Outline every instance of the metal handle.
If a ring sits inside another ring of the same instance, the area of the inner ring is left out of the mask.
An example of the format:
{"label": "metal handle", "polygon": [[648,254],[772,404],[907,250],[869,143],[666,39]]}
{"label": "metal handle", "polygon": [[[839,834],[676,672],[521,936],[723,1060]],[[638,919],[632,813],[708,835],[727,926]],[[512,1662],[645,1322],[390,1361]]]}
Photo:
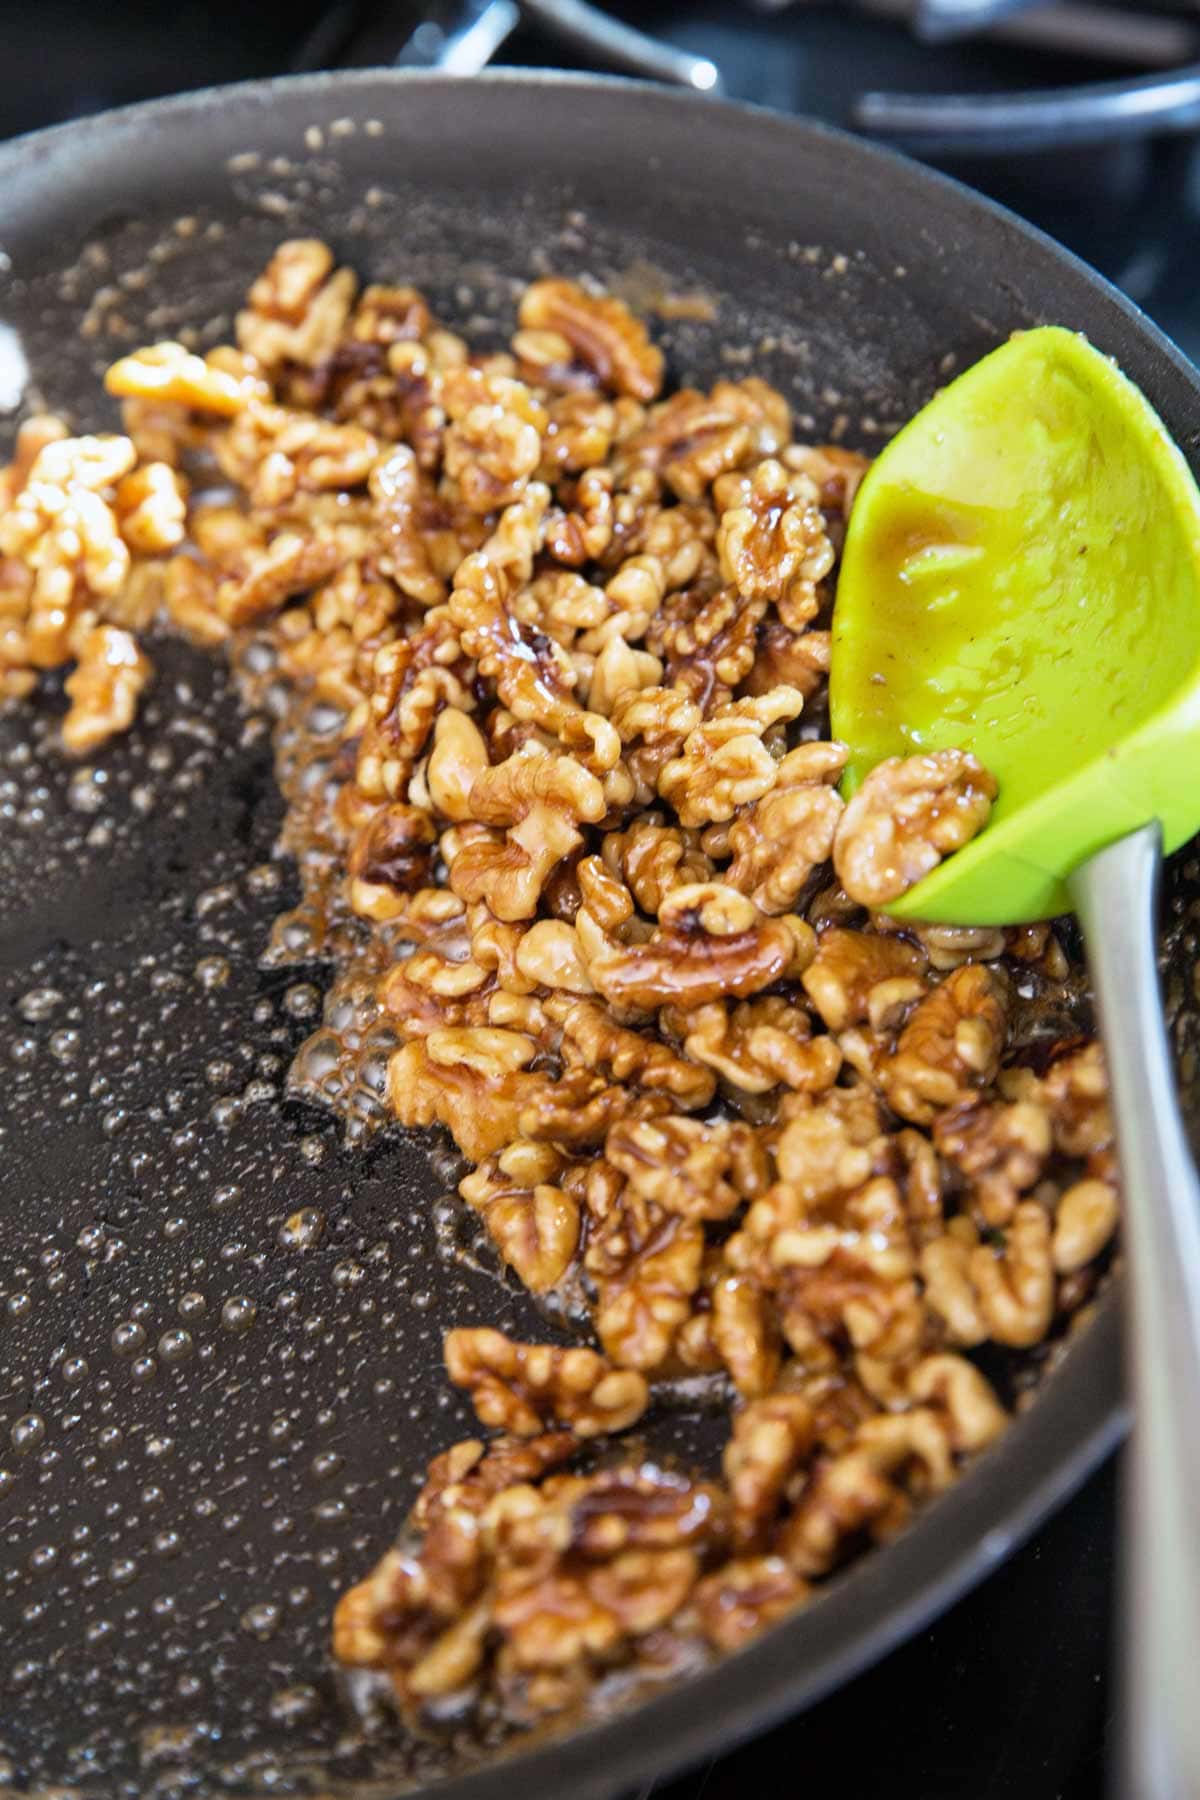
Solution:
{"label": "metal handle", "polygon": [[417,26],[396,58],[397,66],[427,68],[460,75],[480,74],[526,14],[558,40],[612,67],[626,69],[644,77],[707,92],[720,91],[720,72],[711,60],[687,53],[607,16],[600,8],[580,0],[494,0],[463,0],[453,26],[443,26],[430,19]]}
{"label": "metal handle", "polygon": [[720,71],[710,59],[684,52],[613,18],[585,0],[522,0],[522,10],[563,42],[600,59],[614,67],[626,69],[646,77],[707,92],[720,91]]}
{"label": "metal handle", "polygon": [[1127,1356],[1135,1414],[1126,1472],[1121,1641],[1124,1707],[1123,1736],[1113,1789],[1115,1800],[1195,1800],[1200,1793],[1200,1709],[1195,1696],[1195,1674],[1200,1662],[1200,1182],[1180,1118],[1154,953],[1161,834],[1156,823],[1132,834],[1093,857],[1071,878],[1070,891],[1085,933],[1108,1070],[1125,1206]]}
{"label": "metal handle", "polygon": [[1041,0],[918,0],[914,23],[917,34],[928,41],[941,41],[982,31],[1011,15],[1039,4]]}
{"label": "metal handle", "polygon": [[865,93],[855,104],[852,115],[858,128],[924,154],[936,152],[1040,150],[1161,132],[1193,132],[1200,123],[1200,63],[1170,73],[1075,88],[1023,94],[930,97],[893,93]]}

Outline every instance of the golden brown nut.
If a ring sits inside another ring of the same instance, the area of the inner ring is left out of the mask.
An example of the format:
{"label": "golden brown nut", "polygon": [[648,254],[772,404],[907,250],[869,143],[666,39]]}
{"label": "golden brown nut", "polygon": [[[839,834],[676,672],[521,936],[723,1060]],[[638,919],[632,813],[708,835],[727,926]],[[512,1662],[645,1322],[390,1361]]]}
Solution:
{"label": "golden brown nut", "polygon": [[469,1393],[481,1423],[524,1437],[535,1436],[550,1422],[566,1426],[583,1438],[626,1429],[640,1417],[649,1402],[649,1391],[643,1376],[631,1370],[615,1370],[604,1358],[588,1348],[518,1343],[496,1330],[458,1328],[446,1333],[445,1358],[449,1379]]}
{"label": "golden brown nut", "polygon": [[727,703],[688,733],[679,757],[664,767],[658,779],[658,791],[675,809],[683,826],[690,827],[732,819],[738,808],[753,802],[771,790],[778,779],[780,764],[762,740],[771,727],[800,715],[804,702],[797,690],[781,688],[768,695]]}
{"label": "golden brown nut", "polygon": [[846,893],[864,905],[878,907],[898,898],[979,831],[986,822],[997,791],[995,780],[971,754],[958,750],[945,750],[919,756],[887,759],[872,770],[844,811],[834,843],[833,862]]}
{"label": "golden brown nut", "polygon": [[240,369],[231,369],[213,352],[205,359],[187,350],[182,344],[168,340],[139,350],[113,363],[104,374],[106,391],[121,398],[175,405],[221,417],[233,417],[252,399],[270,399],[270,390],[253,363],[247,360]]}
{"label": "golden brown nut", "polygon": [[357,290],[357,280],[349,269],[334,270],[334,255],[324,243],[309,239],[281,243],[263,273],[250,288],[247,308],[236,316],[237,343],[267,370],[289,362],[311,368],[331,354],[349,316]]}
{"label": "golden brown nut", "polygon": [[673,890],[662,903],[658,927],[647,942],[626,948],[590,942],[584,931],[589,909],[581,910],[578,926],[589,977],[595,989],[620,1010],[650,1011],[667,1004],[699,1005],[724,997],[745,998],[781,980],[799,975],[810,959],[816,944],[810,929],[796,918],[768,919],[737,890],[713,882],[687,885]]}
{"label": "golden brown nut", "polygon": [[77,666],[64,685],[71,704],[62,724],[63,745],[72,755],[85,755],[128,727],[135,716],[138,699],[152,672],[152,664],[139,650],[135,639],[127,632],[111,626],[99,626],[88,633],[80,647]]}
{"label": "golden brown nut", "polygon": [[[532,359],[539,368],[539,378],[549,386],[569,386],[578,378],[577,371],[591,376],[599,386],[644,402],[655,399],[662,385],[663,354],[650,343],[644,326],[620,299],[590,295],[575,283],[564,279],[546,279],[531,284],[521,300],[518,317],[522,330],[513,344],[519,356]],[[547,341],[550,334],[565,346],[565,356]]]}
{"label": "golden brown nut", "polygon": [[900,1035],[895,1053],[881,1065],[880,1080],[890,1106],[902,1117],[918,1124],[930,1124],[938,1111],[961,1104],[994,1079],[1007,1033],[1004,989],[992,972],[982,965],[967,964],[954,971],[917,1005]]}
{"label": "golden brown nut", "polygon": [[780,462],[769,459],[737,482],[727,477],[717,486],[717,500],[723,509],[716,539],[723,573],[745,598],[773,602],[784,625],[799,632],[815,618],[820,608],[819,585],[833,568],[834,551],[825,529],[817,487],[807,476],[789,473]]}
{"label": "golden brown nut", "polygon": [[813,872],[829,859],[843,806],[834,786],[847,758],[843,746],[809,742],[789,752],[777,766],[773,787],[733,821],[728,843],[735,856],[725,878],[747,895],[766,913],[781,913],[793,909]]}

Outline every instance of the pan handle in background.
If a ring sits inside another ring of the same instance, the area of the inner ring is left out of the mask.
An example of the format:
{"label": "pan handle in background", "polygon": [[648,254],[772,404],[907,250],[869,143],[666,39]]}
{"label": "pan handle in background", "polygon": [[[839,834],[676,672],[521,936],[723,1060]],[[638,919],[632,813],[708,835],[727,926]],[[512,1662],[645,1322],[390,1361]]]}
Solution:
{"label": "pan handle in background", "polygon": [[1024,94],[926,96],[878,92],[862,94],[853,109],[854,128],[920,155],[951,152],[1036,151],[1164,133],[1195,132],[1200,126],[1200,62],[1161,75]]}
{"label": "pan handle in background", "polygon": [[396,67],[434,69],[454,75],[480,74],[526,15],[559,41],[611,67],[699,92],[716,93],[721,89],[720,71],[710,59],[689,54],[612,18],[584,0],[508,0],[467,0],[457,8],[457,17],[446,27],[428,21],[415,30],[396,58]]}

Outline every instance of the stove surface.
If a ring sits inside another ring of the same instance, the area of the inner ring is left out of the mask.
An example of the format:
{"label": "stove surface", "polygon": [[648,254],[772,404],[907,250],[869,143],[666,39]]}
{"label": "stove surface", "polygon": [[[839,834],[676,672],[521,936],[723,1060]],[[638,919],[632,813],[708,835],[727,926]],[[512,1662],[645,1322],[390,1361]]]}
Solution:
{"label": "stove surface", "polygon": [[[1103,1789],[1115,1507],[1111,1464],[1001,1569],[932,1628],[806,1715],[684,1777],[647,1789],[660,1800],[740,1800],[745,1793],[833,1786],[849,1800],[1088,1800]],[[183,0],[153,11],[116,0],[101,10],[43,0],[35,10],[9,9],[0,79],[0,137],[151,95],[297,68],[391,59],[427,8],[384,0],[368,9],[343,0],[294,0],[285,8]],[[640,27],[716,61],[730,96],[844,125],[855,94],[866,88],[984,92],[1110,76],[1111,68],[976,43],[935,50],[919,45],[900,26],[834,4],[769,13],[727,0],[702,0],[687,7],[643,3],[609,7]],[[1200,244],[1200,173],[1191,140],[1113,144],[1064,154],[978,158],[939,165],[1023,214],[1096,266],[1150,313],[1189,354],[1200,358],[1200,294],[1194,276]],[[542,66],[583,66],[534,30],[521,28],[497,60]]]}

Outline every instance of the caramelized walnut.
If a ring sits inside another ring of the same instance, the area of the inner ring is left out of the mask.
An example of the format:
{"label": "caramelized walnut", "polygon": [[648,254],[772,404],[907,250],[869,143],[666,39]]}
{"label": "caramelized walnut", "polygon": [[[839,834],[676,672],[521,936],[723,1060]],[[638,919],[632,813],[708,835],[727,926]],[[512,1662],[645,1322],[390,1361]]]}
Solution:
{"label": "caramelized walnut", "polygon": [[725,879],[750,897],[765,913],[782,913],[793,909],[815,870],[829,859],[843,806],[834,786],[847,758],[842,745],[809,742],[789,752],[777,766],[773,787],[735,819],[729,834],[729,846],[735,855]]}
{"label": "caramelized walnut", "polygon": [[465,842],[448,863],[451,888],[467,902],[484,900],[498,919],[509,921],[530,918],[535,914],[544,884],[553,868],[582,841],[579,824],[603,818],[606,806],[602,785],[577,762],[530,746],[498,765],[484,770],[473,783],[468,804],[472,818],[490,828],[486,836]]}
{"label": "caramelized walnut", "polygon": [[482,1424],[524,1437],[538,1435],[549,1422],[567,1426],[581,1439],[628,1428],[645,1410],[650,1395],[644,1378],[633,1370],[616,1370],[601,1356],[587,1348],[517,1343],[497,1330],[460,1328],[450,1331],[445,1338],[445,1364],[452,1383],[467,1390]]}
{"label": "caramelized walnut", "polygon": [[769,919],[734,889],[715,882],[687,885],[673,890],[662,903],[658,926],[647,942],[630,947],[598,946],[594,951],[584,936],[587,908],[580,913],[580,932],[590,980],[599,993],[621,1010],[650,1011],[667,1004],[699,1005],[724,997],[745,998],[779,981],[799,975],[810,960],[815,942],[810,929],[795,917]]}
{"label": "caramelized walnut", "polygon": [[958,1105],[994,1079],[1008,1031],[1003,989],[997,977],[984,966],[969,963],[951,973],[940,985],[919,1002],[900,1035],[894,1054],[882,1064],[879,1077],[890,1106],[902,1117],[917,1124],[930,1124],[938,1111]]}
{"label": "caramelized walnut", "polygon": [[152,672],[149,660],[139,651],[136,641],[129,633],[111,626],[100,626],[90,631],[79,648],[78,664],[64,685],[71,704],[61,726],[64,747],[73,755],[86,755],[108,739],[128,728],[136,712],[138,699]]}
{"label": "caramelized walnut", "polygon": [[627,438],[618,455],[618,480],[628,471],[641,468],[659,475],[681,500],[698,502],[718,476],[778,453],[790,438],[790,413],[785,399],[755,376],[739,382],[718,381],[708,395],[686,388],[650,409],[643,427]]}
{"label": "caramelized walnut", "polygon": [[631,1192],[671,1213],[690,1218],[721,1220],[730,1216],[744,1201],[759,1196],[769,1183],[768,1161],[753,1129],[743,1123],[709,1124],[683,1116],[621,1122],[609,1130],[604,1153],[610,1164],[627,1177]]}
{"label": "caramelized walnut", "polygon": [[674,807],[683,826],[692,827],[731,819],[739,808],[757,800],[774,788],[781,766],[762,739],[771,727],[798,716],[804,703],[797,690],[781,688],[770,694],[727,703],[687,734],[679,757],[664,766],[658,780],[658,792]]}
{"label": "caramelized walnut", "polygon": [[[539,378],[551,387],[575,385],[581,374],[601,386],[643,402],[653,400],[662,388],[663,354],[650,343],[645,327],[620,299],[593,296],[568,279],[545,279],[531,284],[521,300],[518,316],[522,331],[513,344],[519,356],[532,357],[540,369]],[[565,356],[545,340],[551,335],[562,342]],[[531,344],[528,334],[539,334]]]}
{"label": "caramelized walnut", "polygon": [[663,1016],[663,1027],[682,1036],[687,1056],[716,1070],[731,1088],[743,1094],[764,1094],[781,1085],[796,1091],[819,1094],[832,1086],[842,1065],[842,1053],[831,1036],[813,1037],[806,1013],[793,1001],[780,995],[734,1005],[717,1001],[685,1010],[671,1008]]}
{"label": "caramelized walnut", "polygon": [[176,342],[166,341],[141,349],[113,363],[104,374],[106,391],[121,398],[169,404],[221,417],[234,417],[251,399],[268,400],[270,391],[253,361],[247,358],[240,368],[231,368],[216,352],[203,359]]}
{"label": "caramelized walnut", "polygon": [[716,485],[716,499],[722,510],[717,537],[722,573],[746,599],[773,603],[782,622],[792,631],[800,631],[815,618],[820,608],[819,585],[833,568],[834,550],[827,535],[815,484],[803,474],[790,473],[779,461],[767,460],[744,478],[727,477]]}
{"label": "caramelized walnut", "polygon": [[312,239],[283,242],[249,292],[247,308],[236,316],[237,343],[268,370],[288,362],[311,368],[331,355],[347,321],[357,290],[357,280],[349,269],[334,270],[334,255],[324,243]]}
{"label": "caramelized walnut", "polygon": [[945,750],[915,757],[887,759],[872,770],[844,811],[834,843],[833,862],[846,893],[866,906],[881,906],[905,893],[947,856],[967,843],[985,824],[997,791],[994,779],[971,754],[958,750]]}

